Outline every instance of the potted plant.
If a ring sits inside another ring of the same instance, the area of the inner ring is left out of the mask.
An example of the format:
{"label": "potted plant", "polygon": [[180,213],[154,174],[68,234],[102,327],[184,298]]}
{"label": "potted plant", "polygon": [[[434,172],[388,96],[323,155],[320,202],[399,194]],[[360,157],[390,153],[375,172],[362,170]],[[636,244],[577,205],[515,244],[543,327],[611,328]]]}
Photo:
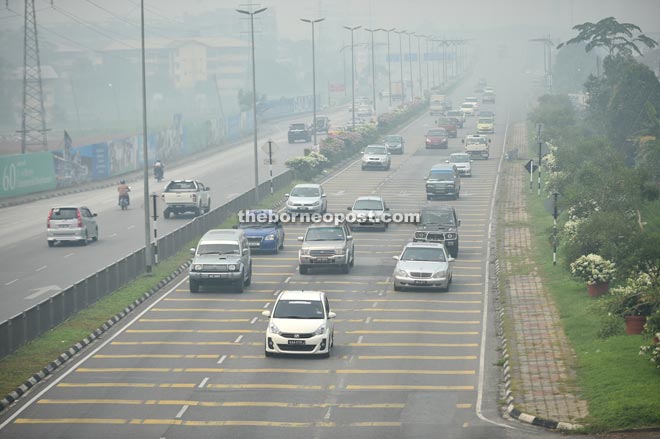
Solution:
{"label": "potted plant", "polygon": [[595,254],[582,255],[569,265],[573,276],[587,283],[587,287],[590,297],[596,297],[601,296],[607,292],[609,288],[609,282],[614,279],[615,269],[615,264],[599,255]]}
{"label": "potted plant", "polygon": [[612,289],[611,294],[606,300],[606,310],[613,315],[624,318],[626,325],[626,333],[630,335],[635,334],[640,334],[643,330],[648,316],[650,316],[654,309],[654,296],[656,295],[654,286],[650,276],[645,273],[641,273],[635,278],[629,278],[624,286],[617,287]]}

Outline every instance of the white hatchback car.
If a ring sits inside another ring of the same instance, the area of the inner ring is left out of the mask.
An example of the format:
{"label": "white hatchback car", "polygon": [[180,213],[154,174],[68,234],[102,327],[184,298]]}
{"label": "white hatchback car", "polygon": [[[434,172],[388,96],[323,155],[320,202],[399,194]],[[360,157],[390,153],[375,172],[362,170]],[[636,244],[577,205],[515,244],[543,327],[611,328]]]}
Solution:
{"label": "white hatchback car", "polygon": [[284,291],[279,294],[274,305],[272,313],[268,310],[262,312],[263,317],[269,317],[268,327],[266,331],[265,356],[269,357],[278,354],[320,355],[328,358],[334,344],[334,319],[336,314],[330,311],[330,306],[326,294],[319,291]]}

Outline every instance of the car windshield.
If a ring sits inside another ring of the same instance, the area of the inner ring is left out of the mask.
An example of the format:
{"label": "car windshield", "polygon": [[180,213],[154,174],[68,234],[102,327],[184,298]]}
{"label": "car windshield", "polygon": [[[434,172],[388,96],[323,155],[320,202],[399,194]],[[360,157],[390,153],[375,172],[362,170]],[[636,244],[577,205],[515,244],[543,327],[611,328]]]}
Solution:
{"label": "car windshield", "polygon": [[295,130],[303,130],[306,128],[304,123],[297,123],[295,124],[291,124],[290,129]]}
{"label": "car windshield", "polygon": [[315,187],[294,187],[289,196],[296,197],[318,197],[320,194],[320,190]]}
{"label": "car windshield", "polygon": [[383,154],[383,155],[387,153],[387,149],[383,146],[368,146],[365,150],[366,155],[367,154]]}
{"label": "car windshield", "polygon": [[383,210],[382,201],[378,200],[358,200],[354,203],[353,210]]}
{"label": "car windshield", "polygon": [[453,125],[454,123],[455,122],[451,119],[446,118],[442,118],[438,120],[438,124],[441,125]]}
{"label": "car windshield", "polygon": [[432,170],[430,173],[429,178],[432,179],[449,180],[453,179],[453,172],[450,170]]}
{"label": "car windshield", "polygon": [[446,135],[446,131],[443,129],[433,129],[428,131],[427,136],[444,136]]}
{"label": "car windshield", "polygon": [[198,255],[213,254],[240,254],[239,245],[234,243],[215,243],[213,244],[201,244],[198,246],[197,253]]}
{"label": "car windshield", "polygon": [[470,156],[467,154],[451,154],[449,158],[450,163],[463,163],[470,162]]}
{"label": "car windshield", "polygon": [[473,108],[473,104],[471,103],[466,103],[462,104],[461,108],[469,108],[469,109]]}
{"label": "car windshield", "polygon": [[305,300],[279,300],[273,312],[273,318],[292,319],[324,319],[324,314],[323,305],[321,301],[315,300],[311,301]]}
{"label": "car windshield", "polygon": [[421,219],[421,224],[434,224],[451,225],[455,225],[453,213],[449,212],[426,211],[422,211],[420,221]]}
{"label": "car windshield", "polygon": [[402,137],[397,135],[389,135],[384,138],[385,143],[386,142],[391,143],[399,143],[402,141]]}
{"label": "car windshield", "polygon": [[455,116],[460,117],[461,115],[459,111],[451,111],[447,112],[447,115],[450,116]]}
{"label": "car windshield", "polygon": [[488,118],[479,118],[478,123],[483,124],[490,124],[492,123],[492,119]]}
{"label": "car windshield", "polygon": [[345,238],[344,233],[342,227],[316,227],[312,228],[309,228],[305,237],[305,241],[343,241]]}
{"label": "car windshield", "polygon": [[486,142],[486,140],[482,138],[468,138],[466,142],[468,144],[485,144]]}
{"label": "car windshield", "polygon": [[196,187],[195,183],[191,181],[173,181],[168,184],[165,190],[166,192],[173,191],[195,191]]}
{"label": "car windshield", "polygon": [[475,97],[468,97],[467,99],[466,97],[466,102],[475,103],[479,100]]}
{"label": "car windshield", "polygon": [[446,262],[446,258],[444,250],[440,248],[416,248],[412,247],[406,249],[401,256],[400,260],[405,261],[421,261],[442,262]]}
{"label": "car windshield", "polygon": [[237,226],[241,229],[266,228],[275,228],[275,223],[267,222],[242,222]]}
{"label": "car windshield", "polygon": [[77,208],[56,208],[55,210],[54,208],[50,217],[51,220],[62,220],[77,219]]}

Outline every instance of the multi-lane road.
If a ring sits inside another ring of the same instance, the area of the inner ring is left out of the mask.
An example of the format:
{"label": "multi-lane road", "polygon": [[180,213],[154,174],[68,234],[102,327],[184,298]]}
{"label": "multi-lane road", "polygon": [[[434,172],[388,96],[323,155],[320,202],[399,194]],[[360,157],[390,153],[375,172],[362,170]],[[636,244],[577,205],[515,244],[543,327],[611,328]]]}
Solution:
{"label": "multi-lane road", "polygon": [[[304,276],[297,272],[298,237],[306,230],[303,224],[286,225],[285,249],[277,255],[254,255],[252,285],[241,295],[230,290],[190,294],[185,276],[126,323],[75,360],[71,366],[36,389],[7,414],[0,425],[0,438],[86,438],[90,437],[151,438],[225,437],[230,438],[512,438],[543,437],[547,433],[506,422],[499,417],[498,370],[490,297],[489,243],[493,236],[493,208],[509,115],[506,93],[500,88],[490,160],[473,162],[474,177],[464,179],[460,200],[452,201],[460,219],[460,254],[454,264],[453,284],[448,292],[394,292],[392,286],[393,257],[412,238],[413,225],[392,225],[386,232],[354,231],[356,251],[355,268],[347,275],[323,269]],[[331,211],[344,212],[357,196],[374,194],[384,197],[393,212],[414,212],[427,203],[424,188],[424,178],[433,163],[443,162],[449,153],[461,150],[460,137],[474,130],[474,118],[446,150],[424,150],[423,135],[434,119],[425,115],[402,129],[407,145],[405,156],[394,156],[391,171],[361,171],[357,162],[323,182]],[[335,348],[330,359],[266,358],[263,351],[266,320],[260,312],[271,308],[279,290],[325,290],[336,313]],[[454,102],[471,93],[472,80],[455,92]],[[196,164],[189,167],[209,172],[215,164]],[[112,211],[114,193],[106,193],[107,211]],[[48,253],[42,238],[35,239],[44,253]]]}
{"label": "multi-lane road", "polygon": [[[117,205],[117,191],[115,187],[67,195],[2,209],[0,215],[0,290],[0,322],[8,319],[61,290],[98,271],[144,246],[143,183],[139,181],[131,184],[131,209],[122,212]],[[180,178],[196,178],[211,188],[212,209],[245,192],[254,186],[253,143],[247,142],[222,151],[214,153],[203,159],[168,167],[166,171],[166,180],[160,183],[150,179],[150,191],[160,193],[169,179]],[[100,240],[85,247],[75,245],[59,245],[50,249],[46,242],[46,219],[51,206],[85,205],[98,215]],[[264,125],[261,129],[265,135],[258,141],[261,146],[271,135],[277,146],[274,168],[275,176],[285,170],[284,162],[291,157],[302,155],[304,148],[309,148],[311,143],[297,143],[290,146],[287,142],[287,132],[289,121],[311,121],[311,116],[306,115]],[[163,236],[190,221],[191,216],[183,217],[159,222],[159,235]],[[348,124],[350,116],[346,105],[327,113],[333,124],[341,126]],[[260,182],[268,180],[268,166],[262,163],[266,155],[259,149]]]}

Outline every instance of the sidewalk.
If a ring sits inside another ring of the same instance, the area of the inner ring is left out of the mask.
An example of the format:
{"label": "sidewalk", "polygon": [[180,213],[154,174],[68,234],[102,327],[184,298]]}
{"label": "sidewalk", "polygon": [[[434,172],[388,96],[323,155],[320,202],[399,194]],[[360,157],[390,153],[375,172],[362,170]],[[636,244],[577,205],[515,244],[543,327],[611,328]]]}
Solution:
{"label": "sidewalk", "polygon": [[[532,245],[530,228],[526,225],[531,221],[526,211],[524,175],[528,175],[523,166],[524,160],[517,160],[506,163],[503,175],[500,209],[500,238],[499,242],[501,291],[500,296],[502,307],[500,314],[504,341],[503,350],[506,361],[504,367],[507,413],[521,421],[550,428],[567,429],[575,428],[588,413],[587,402],[580,398],[580,389],[575,386],[575,356],[562,327],[553,299],[543,287],[543,283],[531,259]],[[520,152],[527,151],[527,136],[525,122],[512,126],[512,134],[506,146],[508,151],[517,148]]]}

